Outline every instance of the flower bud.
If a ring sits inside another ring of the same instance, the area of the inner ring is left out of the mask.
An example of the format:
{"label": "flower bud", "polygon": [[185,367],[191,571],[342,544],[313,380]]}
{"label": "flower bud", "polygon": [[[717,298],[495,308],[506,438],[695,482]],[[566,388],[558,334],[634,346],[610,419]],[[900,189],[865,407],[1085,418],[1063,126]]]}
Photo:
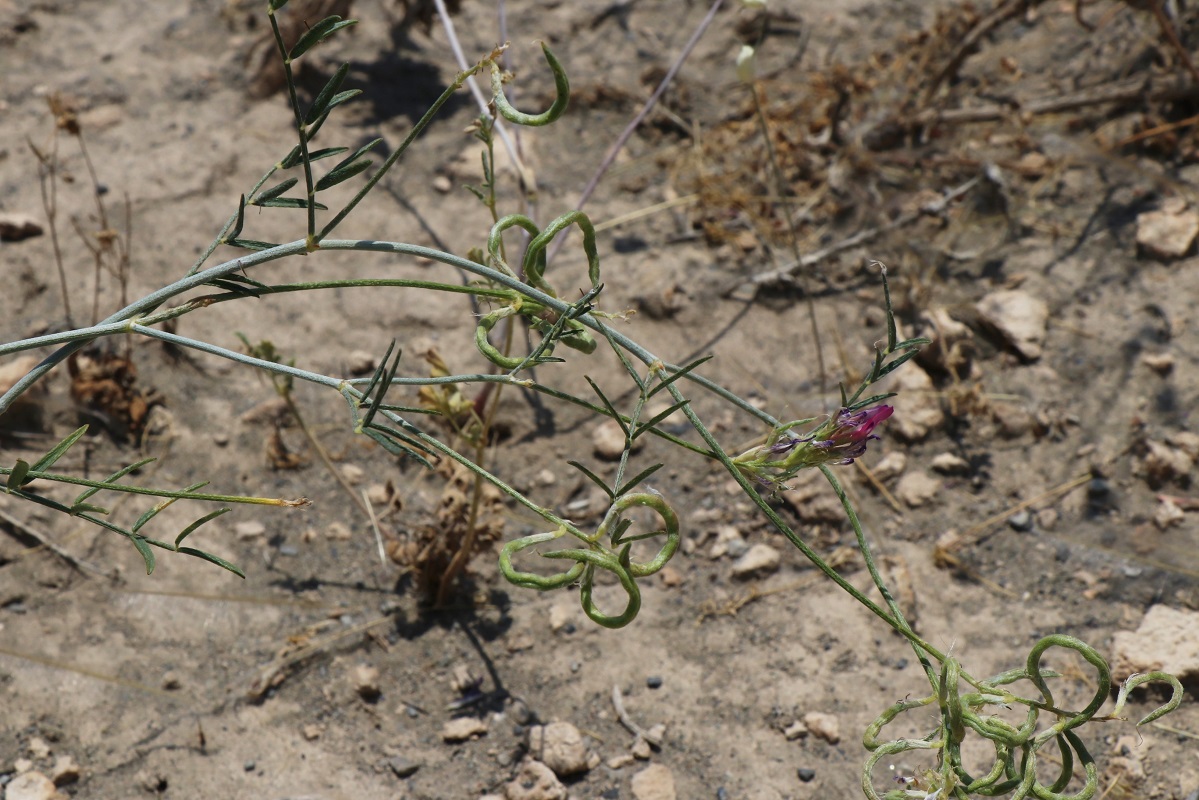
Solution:
{"label": "flower bud", "polygon": [[754,82],[756,73],[755,62],[755,51],[753,47],[748,45],[743,45],[736,58],[736,74],[739,81],[748,85]]}

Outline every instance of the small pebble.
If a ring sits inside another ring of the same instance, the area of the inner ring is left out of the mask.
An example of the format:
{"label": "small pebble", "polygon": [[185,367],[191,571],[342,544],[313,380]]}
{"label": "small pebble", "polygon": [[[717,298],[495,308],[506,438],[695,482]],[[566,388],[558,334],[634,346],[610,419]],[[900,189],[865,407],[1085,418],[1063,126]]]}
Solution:
{"label": "small pebble", "polygon": [[635,800],[675,800],[676,792],[672,770],[663,764],[651,764],[633,776],[631,782],[631,790]]}
{"label": "small pebble", "polygon": [[831,714],[819,712],[810,712],[804,715],[803,721],[812,735],[831,744],[837,744],[840,740],[838,718]]}
{"label": "small pebble", "polygon": [[447,193],[451,191],[453,187],[453,184],[451,179],[445,175],[438,175],[433,178],[431,184],[434,189],[440,193]]}
{"label": "small pebble", "polygon": [[243,763],[243,769],[247,772],[251,772],[255,770],[256,766],[256,762],[252,760],[249,760]]}
{"label": "small pebble", "polygon": [[351,681],[357,694],[365,701],[369,703],[374,703],[381,697],[381,689],[379,683],[379,670],[371,665],[360,664],[355,666],[351,672]]}
{"label": "small pebble", "polygon": [[793,741],[807,736],[809,732],[807,728],[802,721],[797,720],[787,727],[783,732],[785,739],[789,741]]}
{"label": "small pebble", "polygon": [[572,723],[559,721],[543,726],[534,726],[529,731],[528,745],[529,751],[561,778],[586,772],[590,769],[590,758],[582,733]]}
{"label": "small pebble", "polygon": [[816,770],[809,768],[799,768],[797,771],[797,775],[800,781],[806,783],[811,782],[816,777]]}
{"label": "small pebble", "polygon": [[78,781],[80,777],[80,768],[71,755],[58,755],[56,759],[49,776],[52,781],[55,785],[60,787]]}
{"label": "small pebble", "polygon": [[745,580],[757,576],[772,573],[778,570],[781,563],[781,553],[770,545],[763,543],[759,543],[748,549],[733,565],[731,571],[734,578]]}
{"label": "small pebble", "polygon": [[4,796],[9,800],[51,800],[58,796],[52,781],[40,772],[29,771],[15,777],[7,785]]}
{"label": "small pebble", "polygon": [[355,350],[350,353],[347,366],[351,374],[356,375],[363,375],[375,371],[378,365],[377,360],[374,354],[368,351],[362,350]]}
{"label": "small pebble", "polygon": [[1010,528],[1018,532],[1027,532],[1031,530],[1033,526],[1033,519],[1031,513],[1026,510],[1022,510],[1010,516],[1007,521]]}
{"label": "small pebble", "polygon": [[485,721],[471,717],[460,717],[448,721],[442,728],[441,737],[445,742],[452,743],[465,741],[487,734],[488,726]]}
{"label": "small pebble", "polygon": [[402,779],[409,777],[417,772],[422,767],[420,763],[398,756],[388,759],[387,765],[397,777]]}
{"label": "small pebble", "polygon": [[289,545],[283,545],[278,548],[278,553],[282,556],[294,557],[299,555],[299,551],[295,546]]}
{"label": "small pebble", "polygon": [[365,472],[362,467],[352,464],[343,464],[340,468],[342,475],[351,486],[356,486],[362,482],[365,477]]}
{"label": "small pebble", "polygon": [[647,687],[651,689],[657,689],[661,687],[663,683],[663,679],[659,676],[649,676],[646,680]]}
{"label": "small pebble", "polygon": [[943,452],[933,457],[930,464],[931,468],[938,473],[950,475],[958,475],[970,473],[970,463],[963,458],[951,452]]}
{"label": "small pebble", "polygon": [[634,758],[641,760],[648,760],[652,755],[652,748],[648,741],[639,736],[635,741],[631,749],[631,753]]}

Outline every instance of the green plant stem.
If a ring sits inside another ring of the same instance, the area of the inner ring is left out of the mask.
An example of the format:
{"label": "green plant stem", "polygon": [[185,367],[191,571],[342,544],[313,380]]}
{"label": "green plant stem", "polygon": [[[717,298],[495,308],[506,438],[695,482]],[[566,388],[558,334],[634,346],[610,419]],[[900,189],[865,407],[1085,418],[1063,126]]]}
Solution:
{"label": "green plant stem", "polygon": [[[91,341],[104,336],[133,331],[130,321],[152,312],[168,300],[220,278],[276,260],[306,253],[305,241],[299,240],[245,255],[194,274],[161,288],[111,315],[97,325],[53,335],[53,342],[43,337],[0,345],[0,356],[37,347],[64,342],[69,343],[48,356],[0,398],[0,414],[7,410],[15,399],[52,368]],[[461,257],[426,247],[403,243],[368,240],[329,240],[322,243],[322,249],[381,252],[427,258],[469,272],[524,296],[561,314],[567,314],[572,304],[551,296],[501,272]],[[680,367],[663,362],[626,336],[605,326],[591,314],[582,314],[577,321],[597,332],[605,330],[613,341],[647,365],[660,364],[664,369],[678,371]],[[692,371],[684,377],[771,426],[778,426],[779,421],[718,384]],[[333,386],[340,381],[299,370],[295,377]],[[139,332],[169,340],[162,332],[143,329]],[[237,354],[235,360],[262,366],[243,354]],[[232,352],[217,347],[214,353],[226,358]],[[191,340],[180,340],[174,342],[188,347]]]}
{"label": "green plant stem", "polygon": [[[182,499],[204,501],[219,503],[233,503],[291,507],[307,505],[309,501],[304,498],[292,500],[273,498],[210,494],[196,492],[163,490],[94,480],[58,473],[30,470],[25,477],[26,482],[41,479],[48,481],[131,494],[136,494],[171,499]],[[10,468],[0,467],[0,475],[9,475],[14,471]]]}
{"label": "green plant stem", "polygon": [[272,31],[285,73],[285,79],[296,124],[306,189],[307,210],[307,225],[306,252],[313,250],[317,244],[315,221],[315,187],[308,147],[308,138],[306,128],[296,92],[291,60],[287,46],[283,41],[281,32],[276,19],[274,8],[268,4],[268,16]]}

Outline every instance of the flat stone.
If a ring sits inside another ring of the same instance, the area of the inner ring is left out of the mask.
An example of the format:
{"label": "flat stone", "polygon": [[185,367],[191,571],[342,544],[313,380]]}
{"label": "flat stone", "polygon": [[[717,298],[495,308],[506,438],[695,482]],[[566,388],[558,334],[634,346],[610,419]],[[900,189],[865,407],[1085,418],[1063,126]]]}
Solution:
{"label": "flat stone", "polygon": [[[592,443],[595,454],[602,459],[614,461],[619,459],[623,452],[625,444],[625,435],[619,424],[614,419],[609,419],[592,429]],[[643,441],[640,437],[633,442],[631,450],[635,452],[641,448]]]}
{"label": "flat stone", "polygon": [[804,716],[802,721],[812,736],[823,740],[831,744],[836,744],[840,741],[839,724],[837,717],[831,714],[820,712],[808,712]]}
{"label": "flat stone", "polygon": [[350,373],[357,376],[368,374],[373,372],[377,369],[378,365],[377,357],[372,352],[359,349],[355,349],[348,355],[347,367]]}
{"label": "flat stone", "polygon": [[441,730],[441,738],[448,743],[453,743],[465,741],[485,735],[489,729],[486,721],[471,717],[462,717],[448,720]]}
{"label": "flat stone", "polygon": [[871,470],[877,479],[884,482],[889,481],[902,475],[907,466],[907,458],[905,454],[899,451],[893,451],[888,453],[872,466]]}
{"label": "flat stone", "polygon": [[1199,636],[1194,635],[1199,629],[1199,612],[1155,605],[1145,615],[1136,631],[1119,631],[1113,635],[1113,677],[1124,681],[1130,674],[1162,670],[1174,675],[1184,682],[1199,676]]}
{"label": "flat stone", "polygon": [[940,480],[922,471],[916,471],[904,475],[897,484],[894,491],[896,497],[910,507],[920,507],[932,501],[940,490],[941,486]]}
{"label": "flat stone", "polygon": [[339,521],[333,521],[326,529],[324,534],[326,538],[334,541],[349,541],[352,537],[352,533],[349,527],[346,523]]}
{"label": "flat stone", "polygon": [[522,764],[514,779],[504,786],[506,800],[565,800],[567,796],[567,789],[558,779],[550,768],[539,761],[527,759]]}
{"label": "flat stone", "polygon": [[1009,345],[1025,360],[1032,361],[1040,358],[1048,323],[1049,309],[1044,301],[1026,292],[1019,290],[1002,290],[986,295],[975,305],[980,318],[997,331]]}
{"label": "flat stone", "polygon": [[786,740],[791,741],[806,737],[810,734],[807,727],[802,721],[797,720],[782,731]]}
{"label": "flat stone", "polygon": [[667,565],[660,570],[659,575],[662,585],[668,588],[673,588],[682,585],[686,580],[684,574],[674,567]]}
{"label": "flat stone", "polygon": [[529,751],[553,771],[559,778],[586,772],[589,768],[589,755],[582,736],[577,727],[568,722],[553,722],[543,726],[535,726],[529,729]]}
{"label": "flat stone", "polygon": [[1137,218],[1136,242],[1141,252],[1162,260],[1171,260],[1180,258],[1189,252],[1199,232],[1199,214],[1194,211],[1183,211],[1175,212],[1171,208],[1139,214]]}
{"label": "flat stone", "polygon": [[672,771],[663,764],[651,764],[633,776],[631,783],[632,794],[635,800],[676,800],[676,791]]}
{"label": "flat stone", "polygon": [[1176,360],[1172,353],[1143,353],[1140,359],[1142,363],[1155,372],[1161,375],[1168,375],[1174,368]]}
{"label": "flat stone", "polygon": [[795,512],[802,522],[809,523],[828,523],[839,524],[845,521],[844,509],[824,478],[817,470],[804,470],[791,483],[792,488],[782,491],[779,495]]}
{"label": "flat stone", "polygon": [[778,550],[765,543],[759,543],[754,545],[732,565],[732,574],[734,578],[747,579],[759,575],[776,572],[781,562],[781,555]]}
{"label": "flat stone", "polygon": [[266,533],[266,527],[263,522],[255,520],[247,520],[236,523],[234,527],[235,534],[239,540],[246,541],[262,536]]}
{"label": "flat stone", "polygon": [[418,762],[399,756],[395,756],[387,760],[387,765],[396,776],[401,779],[410,777],[418,771],[422,765]]}
{"label": "flat stone", "polygon": [[60,796],[57,792],[55,785],[49,778],[37,771],[30,771],[17,776],[6,786],[5,800],[56,800]]}
{"label": "flat stone", "polygon": [[892,432],[901,439],[910,442],[921,441],[944,422],[944,415],[933,384],[928,374],[910,361],[896,372],[896,378],[888,390],[897,392],[897,396],[888,401],[895,409],[893,416],[875,432],[884,435]]}
{"label": "flat stone", "polygon": [[42,235],[43,229],[34,217],[27,214],[6,212],[0,214],[0,241],[14,242]]}
{"label": "flat stone", "polygon": [[970,467],[969,462],[957,455],[949,452],[943,452],[933,457],[930,463],[931,468],[938,473],[949,475],[963,475],[969,473]]}
{"label": "flat stone", "polygon": [[745,554],[748,550],[748,546],[737,527],[730,525],[721,525],[716,532],[716,538],[709,550],[708,557],[714,560],[727,555],[738,557]]}

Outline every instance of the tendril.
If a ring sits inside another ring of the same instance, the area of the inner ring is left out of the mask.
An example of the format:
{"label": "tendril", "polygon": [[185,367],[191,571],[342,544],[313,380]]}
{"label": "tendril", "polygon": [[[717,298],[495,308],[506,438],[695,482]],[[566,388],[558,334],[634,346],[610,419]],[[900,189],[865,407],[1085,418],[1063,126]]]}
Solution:
{"label": "tendril", "polygon": [[[1023,668],[1016,668],[979,682],[963,674],[957,659],[947,658],[928,698],[901,700],[884,711],[867,729],[862,742],[872,753],[863,768],[863,790],[871,800],[927,800],[933,798],[1010,795],[1013,800],[1034,797],[1040,800],[1090,800],[1098,790],[1098,775],[1094,760],[1073,729],[1093,720],[1117,718],[1131,691],[1149,682],[1162,682],[1171,685],[1171,699],[1137,724],[1147,724],[1178,707],[1183,697],[1181,685],[1175,677],[1159,672],[1131,676],[1121,688],[1112,716],[1096,717],[1111,689],[1110,667],[1097,651],[1074,637],[1053,634],[1040,640],[1031,650]],[[1039,665],[1045,653],[1054,646],[1075,651],[1096,670],[1097,690],[1087,706],[1079,712],[1057,708],[1046,680],[1060,675]],[[883,757],[917,749],[938,751],[937,768],[904,781],[907,788],[889,791],[881,799],[872,782],[873,769]],[[940,723],[926,738],[881,741],[881,730],[905,712],[935,703],[940,710]],[[996,757],[986,775],[975,778],[962,765],[961,745],[970,730],[991,741]],[[1040,750],[1052,740],[1058,747],[1060,768],[1050,784],[1041,783],[1036,775]],[[1029,707],[1025,721],[1018,727],[984,711],[987,706],[1007,707],[1020,704]],[[1026,679],[1036,687],[1040,699],[1018,697],[1002,686]],[[1086,780],[1076,794],[1062,794],[1071,781],[1076,763],[1081,765]],[[1039,733],[1035,733],[1041,713],[1052,714],[1058,721]],[[969,682],[979,691],[959,692],[961,681]]]}
{"label": "tendril", "polygon": [[565,111],[569,102],[570,85],[566,72],[548,47],[542,42],[542,50],[554,77],[556,96],[549,109],[542,113],[533,115],[521,112],[509,103],[503,91],[504,72],[494,60],[490,62],[492,71],[492,89],[496,108],[500,115],[512,123],[534,127],[547,125],[558,119]]}
{"label": "tendril", "polygon": [[[679,525],[677,515],[661,495],[654,492],[639,492],[621,496],[614,501],[594,534],[578,536],[586,547],[540,552],[543,558],[575,561],[575,565],[565,571],[547,576],[517,570],[512,563],[512,555],[533,546],[556,540],[568,532],[564,526],[553,532],[533,534],[507,543],[501,550],[499,565],[504,578],[517,585],[544,591],[562,587],[580,579],[580,603],[587,616],[596,623],[609,628],[620,628],[632,622],[640,610],[642,598],[635,579],[657,573],[677,551],[680,541]],[[596,569],[606,570],[616,576],[627,596],[625,609],[618,615],[609,615],[600,610],[592,597]],[[649,508],[660,517],[662,528],[627,536],[629,526],[621,519],[627,510],[637,507]],[[665,540],[657,555],[646,564],[631,561],[632,542],[663,536]],[[611,548],[602,543],[606,539]]]}

